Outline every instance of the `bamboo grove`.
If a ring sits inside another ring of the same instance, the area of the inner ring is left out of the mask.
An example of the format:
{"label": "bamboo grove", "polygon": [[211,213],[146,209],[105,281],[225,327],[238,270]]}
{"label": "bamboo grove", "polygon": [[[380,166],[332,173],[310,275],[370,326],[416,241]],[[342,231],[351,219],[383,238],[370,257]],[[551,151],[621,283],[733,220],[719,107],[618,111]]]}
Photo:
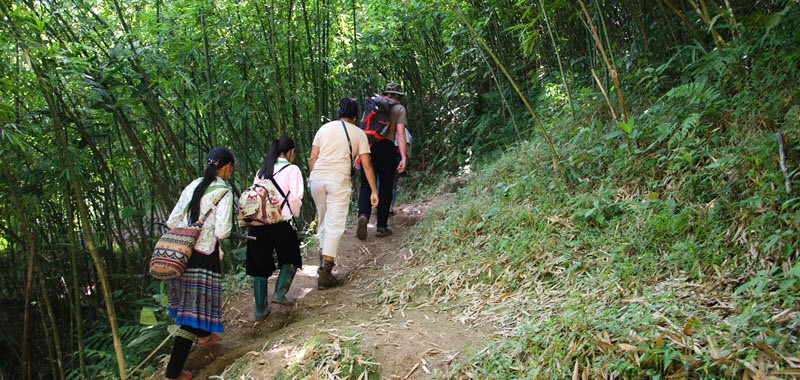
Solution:
{"label": "bamboo grove", "polygon": [[[400,81],[408,92],[409,125],[416,145],[411,169],[424,175],[454,171],[473,157],[535,135],[551,138],[541,120],[554,112],[548,101],[564,102],[575,120],[602,114],[627,127],[643,89],[644,66],[660,68],[654,75],[671,72],[711,51],[725,51],[769,27],[770,15],[799,11],[794,1],[694,0],[555,0],[445,0],[388,2],[343,0],[174,0],[0,0],[0,200],[0,301],[3,307],[0,347],[8,354],[0,358],[0,374],[13,378],[124,378],[166,333],[162,330],[144,345],[138,339],[146,327],[139,325],[140,307],[158,305],[160,286],[146,275],[146,264],[162,221],[185,183],[199,175],[205,152],[216,144],[230,147],[237,155],[237,172],[231,182],[236,190],[245,186],[260,163],[269,140],[285,133],[297,140],[303,168],[316,127],[332,116],[339,97],[364,97],[380,90],[387,81]],[[558,141],[549,143],[558,177],[568,172],[568,152],[558,152]],[[314,209],[305,201],[304,222],[311,223]],[[777,117],[784,109],[765,109],[765,117]],[[585,110],[586,98],[601,99]]]}

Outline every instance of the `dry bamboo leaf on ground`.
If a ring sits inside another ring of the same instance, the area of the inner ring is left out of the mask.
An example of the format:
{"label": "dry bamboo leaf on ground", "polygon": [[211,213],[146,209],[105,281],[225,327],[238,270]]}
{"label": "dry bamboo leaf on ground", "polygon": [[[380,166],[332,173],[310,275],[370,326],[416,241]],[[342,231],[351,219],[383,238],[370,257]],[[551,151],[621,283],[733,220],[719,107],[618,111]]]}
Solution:
{"label": "dry bamboo leaf on ground", "polygon": [[575,361],[574,367],[572,375],[572,380],[579,380],[579,365],[578,361]]}
{"label": "dry bamboo leaf on ground", "polygon": [[776,362],[780,362],[780,358],[776,355],[772,349],[763,342],[761,341],[756,341],[755,343],[756,347],[769,357],[774,361]]}
{"label": "dry bamboo leaf on ground", "polygon": [[408,372],[404,378],[404,379],[408,379],[418,368],[419,367],[419,363],[416,363],[412,369]]}
{"label": "dry bamboo leaf on ground", "polygon": [[[625,351],[639,351],[639,348],[633,345],[628,344],[624,343],[620,343],[618,344],[621,349]],[[645,352],[647,350],[642,350],[642,352]]]}

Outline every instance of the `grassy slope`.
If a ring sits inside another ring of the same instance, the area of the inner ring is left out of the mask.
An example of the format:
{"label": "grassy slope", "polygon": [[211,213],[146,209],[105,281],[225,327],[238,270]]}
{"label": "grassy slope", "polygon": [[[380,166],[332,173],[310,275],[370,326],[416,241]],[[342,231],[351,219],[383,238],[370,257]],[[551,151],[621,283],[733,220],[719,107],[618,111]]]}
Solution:
{"label": "grassy slope", "polygon": [[[775,15],[751,21],[738,44],[700,56],[688,67],[675,67],[696,51],[678,49],[674,63],[637,70],[624,79],[639,86],[627,94],[636,111],[630,134],[608,120],[604,102],[594,91],[584,90],[574,99],[578,113],[573,121],[562,98],[540,98],[548,109],[548,125],[563,159],[566,174],[554,176],[548,151],[539,140],[517,142],[509,148],[480,158],[452,200],[433,208],[415,230],[416,271],[384,280],[378,287],[378,301],[405,305],[436,304],[462,309],[461,321],[496,326],[498,333],[488,345],[465,353],[447,377],[486,379],[563,378],[738,378],[762,375],[787,376],[800,375],[800,270],[797,235],[800,213],[797,191],[787,195],[778,159],[777,132],[787,136],[789,164],[796,168],[800,158],[796,142],[800,139],[799,72],[800,21]],[[429,193],[430,187],[421,186],[401,194]]]}
{"label": "grassy slope", "polygon": [[[643,78],[660,97],[638,112],[632,133],[627,134],[590,111],[603,108],[597,97],[587,95],[577,100],[582,111],[577,122],[553,114],[547,129],[555,132],[572,187],[561,177],[554,177],[547,149],[539,142],[521,142],[472,166],[475,173],[452,201],[433,209],[415,231],[420,270],[405,279],[406,289],[383,291],[385,301],[418,303],[459,301],[465,304],[463,320],[495,324],[501,332],[490,349],[472,353],[453,370],[451,377],[496,378],[629,378],[678,376],[726,378],[766,374],[789,374],[800,366],[800,320],[799,316],[800,265],[797,259],[798,197],[786,193],[778,159],[777,131],[788,136],[790,161],[796,168],[798,128],[797,58],[791,51],[798,46],[796,33],[776,42],[766,41],[708,54],[694,65],[673,74],[679,78],[665,85],[652,77]],[[746,74],[737,76],[744,64],[733,57],[769,50],[769,56],[747,63]]]}

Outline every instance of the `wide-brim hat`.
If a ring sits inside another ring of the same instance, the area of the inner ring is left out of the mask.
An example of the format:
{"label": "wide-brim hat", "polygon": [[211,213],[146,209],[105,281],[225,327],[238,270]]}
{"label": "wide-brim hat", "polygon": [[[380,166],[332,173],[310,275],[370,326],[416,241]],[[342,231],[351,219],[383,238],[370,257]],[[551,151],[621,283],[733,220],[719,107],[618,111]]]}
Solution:
{"label": "wide-brim hat", "polygon": [[388,85],[387,83],[385,90],[383,91],[383,95],[390,94],[395,94],[400,96],[404,96],[407,94],[403,92],[402,91],[402,86],[398,83],[389,83]]}

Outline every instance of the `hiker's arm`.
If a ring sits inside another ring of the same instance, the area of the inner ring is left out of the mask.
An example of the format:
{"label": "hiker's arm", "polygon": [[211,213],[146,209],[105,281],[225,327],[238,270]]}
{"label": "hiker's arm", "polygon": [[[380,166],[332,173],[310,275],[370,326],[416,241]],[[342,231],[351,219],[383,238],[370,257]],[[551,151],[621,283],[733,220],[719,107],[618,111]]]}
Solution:
{"label": "hiker's arm", "polygon": [[405,124],[396,124],[396,137],[398,141],[398,146],[401,156],[401,160],[397,168],[397,173],[402,173],[405,171],[407,158],[406,143]]}
{"label": "hiker's arm", "polygon": [[370,201],[372,206],[375,207],[378,205],[378,193],[376,183],[375,174],[371,162],[371,154],[362,154],[358,157],[360,157],[362,167],[364,170],[368,182],[371,189]]}
{"label": "hiker's arm", "polygon": [[309,172],[311,172],[314,170],[314,166],[316,161],[317,160],[319,155],[320,149],[317,145],[312,145],[309,162]]}

